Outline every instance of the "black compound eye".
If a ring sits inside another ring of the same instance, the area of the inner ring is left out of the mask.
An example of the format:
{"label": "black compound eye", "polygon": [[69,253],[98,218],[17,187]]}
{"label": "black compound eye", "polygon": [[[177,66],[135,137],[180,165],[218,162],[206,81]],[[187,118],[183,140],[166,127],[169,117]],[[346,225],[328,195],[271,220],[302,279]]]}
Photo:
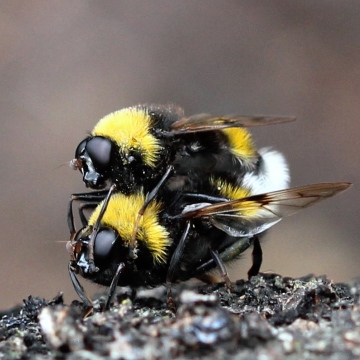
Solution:
{"label": "black compound eye", "polygon": [[112,250],[114,245],[117,238],[117,235],[113,229],[107,228],[103,228],[101,229],[100,229],[96,237],[94,247],[94,252],[95,262],[98,261],[102,262],[103,261],[107,259],[111,253]]}
{"label": "black compound eye", "polygon": [[94,165],[96,169],[100,170],[102,169],[106,169],[109,167],[111,155],[112,144],[110,140],[102,137],[97,136],[89,140],[86,145],[86,150]]}
{"label": "black compound eye", "polygon": [[77,147],[75,152],[75,156],[76,160],[78,158],[84,153],[85,149],[88,139],[84,139]]}

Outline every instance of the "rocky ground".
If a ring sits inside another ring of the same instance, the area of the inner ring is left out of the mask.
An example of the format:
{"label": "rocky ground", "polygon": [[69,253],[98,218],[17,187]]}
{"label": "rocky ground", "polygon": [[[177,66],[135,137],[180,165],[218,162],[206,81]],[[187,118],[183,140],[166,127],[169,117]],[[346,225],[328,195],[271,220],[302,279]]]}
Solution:
{"label": "rocky ground", "polygon": [[61,294],[49,301],[33,296],[25,300],[23,306],[3,312],[0,324],[0,359],[213,359],[348,359],[360,358],[360,281],[349,284],[334,284],[325,277],[307,276],[299,279],[287,278],[272,274],[262,274],[247,281],[237,281],[231,294],[222,284],[197,286],[182,285],[175,289],[177,309],[176,315],[167,308],[166,292],[162,288],[149,291],[140,291],[133,301],[126,292],[119,293],[112,309],[107,312],[101,312],[105,297],[101,294],[94,302],[94,313],[83,320],[84,310],[80,302],[75,301],[70,305],[65,305]]}

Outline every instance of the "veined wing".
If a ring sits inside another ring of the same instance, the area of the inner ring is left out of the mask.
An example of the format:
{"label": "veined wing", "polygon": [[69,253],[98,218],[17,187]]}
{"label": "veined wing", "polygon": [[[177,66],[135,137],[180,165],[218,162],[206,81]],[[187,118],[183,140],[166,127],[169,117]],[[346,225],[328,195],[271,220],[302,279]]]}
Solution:
{"label": "veined wing", "polygon": [[341,182],[339,183],[322,183],[293,188],[262,194],[252,196],[236,200],[209,205],[205,204],[194,209],[194,207],[185,207],[181,216],[182,218],[203,219],[207,219],[216,227],[224,231],[232,236],[251,236],[263,232],[278,222],[284,217],[289,216],[303,209],[313,205],[321,201],[336,195],[350,187],[351,183]]}
{"label": "veined wing", "polygon": [[171,134],[175,135],[180,134],[192,133],[209,131],[218,130],[231,127],[249,127],[269,125],[294,121],[296,117],[268,116],[248,116],[232,115],[216,116],[208,114],[198,114],[192,116],[183,118],[173,123]]}

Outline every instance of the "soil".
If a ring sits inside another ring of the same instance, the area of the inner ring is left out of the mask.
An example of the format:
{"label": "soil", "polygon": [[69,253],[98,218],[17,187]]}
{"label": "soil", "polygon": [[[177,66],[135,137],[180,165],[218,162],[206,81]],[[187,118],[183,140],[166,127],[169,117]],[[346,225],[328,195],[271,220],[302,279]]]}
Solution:
{"label": "soil", "polygon": [[139,291],[136,297],[132,299],[131,291],[124,289],[119,293],[110,311],[102,312],[105,301],[105,294],[100,294],[94,301],[94,312],[84,320],[85,309],[81,302],[75,301],[66,306],[61,293],[50,301],[30,295],[21,307],[16,307],[1,313],[0,328],[0,359],[194,359],[341,359],[360,359],[360,280],[349,284],[335,284],[325,277],[308,276],[296,279],[283,277],[275,274],[260,274],[249,281],[237,280],[231,293],[221,284],[195,286],[183,284],[173,289],[177,307],[176,313],[168,308],[166,292],[163,288]]}

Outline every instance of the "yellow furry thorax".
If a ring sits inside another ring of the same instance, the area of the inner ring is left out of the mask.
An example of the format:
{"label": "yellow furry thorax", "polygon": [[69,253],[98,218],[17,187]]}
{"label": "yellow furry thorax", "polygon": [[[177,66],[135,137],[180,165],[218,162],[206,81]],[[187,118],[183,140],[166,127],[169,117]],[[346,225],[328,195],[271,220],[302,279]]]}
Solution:
{"label": "yellow furry thorax", "polygon": [[229,144],[229,149],[241,162],[245,162],[249,161],[253,159],[257,156],[257,153],[250,133],[244,128],[235,127],[231,128],[221,129],[222,133],[227,137]]}
{"label": "yellow furry thorax", "polygon": [[147,165],[155,168],[161,148],[160,142],[155,136],[150,133],[150,129],[152,125],[151,118],[146,110],[138,107],[129,107],[109,114],[104,117],[97,123],[92,132],[92,136],[102,136],[108,138],[116,143],[120,149],[121,153],[127,156],[130,151],[134,151],[139,152]]}
{"label": "yellow furry thorax", "polygon": [[[124,243],[130,243],[131,238],[135,223],[136,218],[141,207],[144,203],[145,199],[145,195],[141,193],[130,195],[124,195],[120,193],[116,193],[111,196],[106,210],[101,221],[101,226],[106,226],[115,230],[119,235]],[[166,262],[168,254],[168,248],[172,242],[169,233],[164,226],[159,224],[158,214],[162,207],[160,203],[153,201],[148,206],[144,214],[141,218],[137,234],[137,240],[143,242],[152,254],[155,263],[162,263]],[[90,217],[88,224],[93,227],[98,217],[100,210],[103,204],[103,201],[97,207]]]}

